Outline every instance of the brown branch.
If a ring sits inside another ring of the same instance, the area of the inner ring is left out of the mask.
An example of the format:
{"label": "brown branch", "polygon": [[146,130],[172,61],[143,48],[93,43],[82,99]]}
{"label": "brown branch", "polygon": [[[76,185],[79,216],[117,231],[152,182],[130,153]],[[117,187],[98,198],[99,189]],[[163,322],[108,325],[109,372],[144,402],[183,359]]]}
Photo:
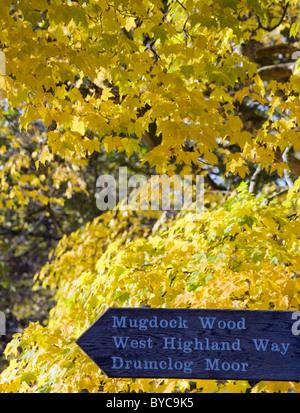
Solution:
{"label": "brown branch", "polygon": [[292,213],[291,213],[287,215],[288,220],[289,219],[294,218],[296,219],[298,215],[298,213],[296,212]]}
{"label": "brown branch", "polygon": [[258,185],[258,183],[262,169],[262,163],[258,164],[256,169],[250,180],[249,189],[249,193],[256,194]]}
{"label": "brown branch", "polygon": [[288,189],[283,189],[283,190],[274,194],[270,195],[267,199],[268,203],[275,198],[287,193],[288,191]]}
{"label": "brown branch", "polygon": [[255,51],[255,57],[259,59],[266,56],[277,54],[288,54],[290,55],[299,50],[299,48],[292,45],[286,44],[277,44],[275,45],[267,46],[260,48]]}
{"label": "brown branch", "polygon": [[[296,177],[300,176],[300,161],[297,157],[292,154],[290,158],[290,165],[289,165],[292,172]],[[275,162],[283,162],[282,153],[280,150],[277,150],[275,154]]]}
{"label": "brown branch", "polygon": [[266,81],[271,80],[275,80],[279,79],[288,78],[293,74],[293,71],[295,63],[293,62],[290,62],[286,63],[276,65],[266,66],[265,66],[258,69],[257,71],[262,80]]}
{"label": "brown branch", "polygon": [[63,229],[59,223],[56,219],[54,215],[54,213],[50,206],[48,204],[47,208],[47,212],[48,211],[51,218],[53,222],[53,223],[58,230],[59,231],[64,235],[65,233]]}
{"label": "brown branch", "polygon": [[153,141],[150,136],[149,132],[145,132],[142,137],[142,142],[148,151],[149,151],[153,149],[155,145]]}
{"label": "brown branch", "polygon": [[259,30],[257,29],[262,29],[267,31],[270,32],[274,30],[278,27],[280,26],[284,19],[289,5],[289,3],[288,3],[284,6],[283,11],[283,13],[280,19],[277,24],[276,24],[272,27],[266,27],[262,26],[262,24],[259,16],[256,16],[258,22],[258,26],[255,31]]}
{"label": "brown branch", "polygon": [[8,252],[12,254],[16,247],[25,241],[27,236],[35,231],[39,226],[42,222],[46,215],[46,212],[44,212],[30,229],[28,230],[20,237],[18,239],[14,244],[12,244]]}

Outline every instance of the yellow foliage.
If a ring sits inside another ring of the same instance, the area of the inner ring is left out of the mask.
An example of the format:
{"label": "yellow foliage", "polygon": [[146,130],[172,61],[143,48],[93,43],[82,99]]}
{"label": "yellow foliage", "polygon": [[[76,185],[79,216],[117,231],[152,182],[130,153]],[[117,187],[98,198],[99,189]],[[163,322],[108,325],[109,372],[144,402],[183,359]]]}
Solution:
{"label": "yellow foliage", "polygon": [[[174,219],[168,219],[162,214],[155,229],[147,224],[147,215],[138,217],[137,213],[117,211],[105,213],[84,228],[62,239],[47,264],[36,277],[36,284],[56,290],[57,305],[52,310],[48,326],[44,327],[34,322],[21,334],[16,335],[5,351],[10,360],[10,366],[1,374],[0,389],[5,392],[76,392],[86,389],[90,392],[125,392],[129,391],[156,392],[182,392],[190,389],[190,380],[112,379],[105,377],[100,370],[79,348],[74,342],[109,306],[139,307],[143,305],[168,308],[206,308],[295,310],[299,308],[300,273],[300,227],[295,231],[294,223],[287,216],[290,210],[273,200],[267,207],[265,195],[256,198],[241,190],[238,194],[234,194],[212,211],[207,210],[199,221],[191,221],[182,212]],[[245,381],[216,382],[212,380],[194,380],[192,392],[243,392],[252,387]],[[253,392],[300,391],[298,383],[260,382],[253,388]],[[270,230],[266,230],[266,220],[271,221]],[[291,232],[296,235],[291,239]]]}
{"label": "yellow foliage", "polygon": [[[143,167],[155,167],[158,174],[173,173],[178,165],[185,167],[198,164],[225,167],[221,175],[245,178],[249,171],[250,162],[268,172],[277,172],[281,178],[290,167],[284,162],[274,163],[276,151],[291,147],[300,151],[299,129],[300,117],[299,77],[297,73],[285,82],[273,81],[267,86],[259,75],[257,65],[239,51],[249,40],[264,44],[266,27],[268,44],[277,45],[288,32],[295,38],[299,30],[297,1],[289,0],[289,16],[282,15],[282,3],[252,0],[112,1],[97,0],[75,1],[22,0],[9,2],[0,0],[1,47],[5,48],[6,76],[0,76],[1,101],[21,111],[18,134],[11,133],[1,109],[1,133],[5,138],[5,144],[1,144],[0,192],[1,224],[6,220],[6,210],[21,210],[34,201],[50,213],[52,206],[61,206],[77,192],[86,192],[86,183],[79,174],[88,157],[104,148],[108,155],[123,151],[128,158],[138,153]],[[78,392],[86,388],[89,392],[120,392],[131,391],[154,392],[243,392],[251,388],[248,382],[196,380],[192,388],[187,380],[108,379],[81,351],[75,343],[76,338],[110,306],[139,307],[143,305],[154,307],[264,309],[299,309],[300,268],[299,183],[298,179],[284,201],[269,201],[266,194],[255,198],[242,188],[226,200],[220,195],[209,196],[208,208],[198,222],[183,213],[169,219],[163,213],[160,217],[121,211],[107,212],[76,232],[62,238],[35,280],[35,288],[48,288],[55,292],[56,304],[51,311],[48,325],[31,324],[8,344],[5,352],[11,364],[0,376],[0,392]],[[245,99],[261,106],[265,112],[258,127],[245,127],[237,102],[241,105]],[[253,387],[252,392],[300,391],[299,384],[263,382]],[[154,122],[159,143],[146,148],[147,133]],[[30,135],[31,152],[20,133],[24,130]],[[268,13],[276,23],[276,30],[268,30]],[[43,123],[44,133],[31,126],[36,122]],[[30,170],[32,163],[38,171],[34,175]],[[184,150],[187,143],[192,145],[192,151]]]}

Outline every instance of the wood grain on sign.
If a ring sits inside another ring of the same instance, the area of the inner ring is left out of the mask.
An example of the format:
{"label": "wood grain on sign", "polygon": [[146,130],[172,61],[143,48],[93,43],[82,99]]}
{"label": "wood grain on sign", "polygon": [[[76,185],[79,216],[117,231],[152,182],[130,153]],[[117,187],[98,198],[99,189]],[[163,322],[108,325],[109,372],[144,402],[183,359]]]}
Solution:
{"label": "wood grain on sign", "polygon": [[190,309],[114,308],[109,308],[76,342],[82,349],[101,369],[108,377],[123,378],[171,378],[265,380],[294,381],[300,380],[300,325],[300,312],[285,311],[224,310]]}

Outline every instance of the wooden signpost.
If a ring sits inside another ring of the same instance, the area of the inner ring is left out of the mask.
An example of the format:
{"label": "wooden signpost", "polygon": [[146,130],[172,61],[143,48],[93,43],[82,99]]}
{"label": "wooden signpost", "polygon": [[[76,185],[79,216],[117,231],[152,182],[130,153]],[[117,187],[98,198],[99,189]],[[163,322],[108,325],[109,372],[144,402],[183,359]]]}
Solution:
{"label": "wooden signpost", "polygon": [[203,309],[109,308],[76,342],[82,349],[101,369],[108,377],[123,378],[155,378],[222,379],[300,381],[300,311],[211,310]]}

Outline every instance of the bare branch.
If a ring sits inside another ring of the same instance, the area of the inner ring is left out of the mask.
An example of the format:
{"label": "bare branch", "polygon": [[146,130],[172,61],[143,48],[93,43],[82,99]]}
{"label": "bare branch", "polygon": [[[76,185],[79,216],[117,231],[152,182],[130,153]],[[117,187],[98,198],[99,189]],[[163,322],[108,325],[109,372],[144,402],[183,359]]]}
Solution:
{"label": "bare branch", "polygon": [[267,204],[272,200],[275,198],[287,193],[288,191],[288,189],[283,189],[283,190],[274,194],[270,195],[267,199],[268,203],[267,201]]}
{"label": "bare branch", "polygon": [[293,74],[293,71],[295,64],[294,62],[289,62],[287,63],[279,64],[277,65],[265,66],[258,69],[257,71],[261,78],[261,79],[266,81],[271,80],[275,80],[279,79],[288,78]]}
{"label": "bare branch", "polygon": [[278,44],[269,46],[262,47],[260,48],[255,51],[255,57],[259,59],[260,58],[271,55],[278,54],[288,54],[290,55],[299,50],[299,47],[294,46],[289,44]]}
{"label": "bare branch", "polygon": [[258,26],[255,31],[259,30],[257,29],[262,29],[267,31],[270,32],[274,30],[278,27],[280,26],[284,19],[289,5],[289,3],[287,3],[283,8],[283,13],[280,19],[277,24],[276,24],[272,27],[266,27],[262,26],[262,24],[259,16],[256,16],[258,22]]}
{"label": "bare branch", "polygon": [[262,164],[258,164],[256,169],[250,180],[249,189],[249,193],[256,194],[257,190],[258,183],[259,179],[262,169]]}
{"label": "bare branch", "polygon": [[[300,177],[300,159],[297,158],[297,157],[292,154],[291,153],[290,162],[290,168],[293,174],[294,175],[298,177],[299,175]],[[283,162],[282,156],[282,152],[278,149],[275,154],[276,160],[276,162]]]}
{"label": "bare branch", "polygon": [[[282,158],[289,168],[290,170],[291,160],[291,155],[292,147],[287,147],[284,151],[282,155]],[[291,171],[286,169],[285,171],[284,169],[284,177],[287,184],[289,188],[293,187],[294,186],[294,182],[293,175]]]}

